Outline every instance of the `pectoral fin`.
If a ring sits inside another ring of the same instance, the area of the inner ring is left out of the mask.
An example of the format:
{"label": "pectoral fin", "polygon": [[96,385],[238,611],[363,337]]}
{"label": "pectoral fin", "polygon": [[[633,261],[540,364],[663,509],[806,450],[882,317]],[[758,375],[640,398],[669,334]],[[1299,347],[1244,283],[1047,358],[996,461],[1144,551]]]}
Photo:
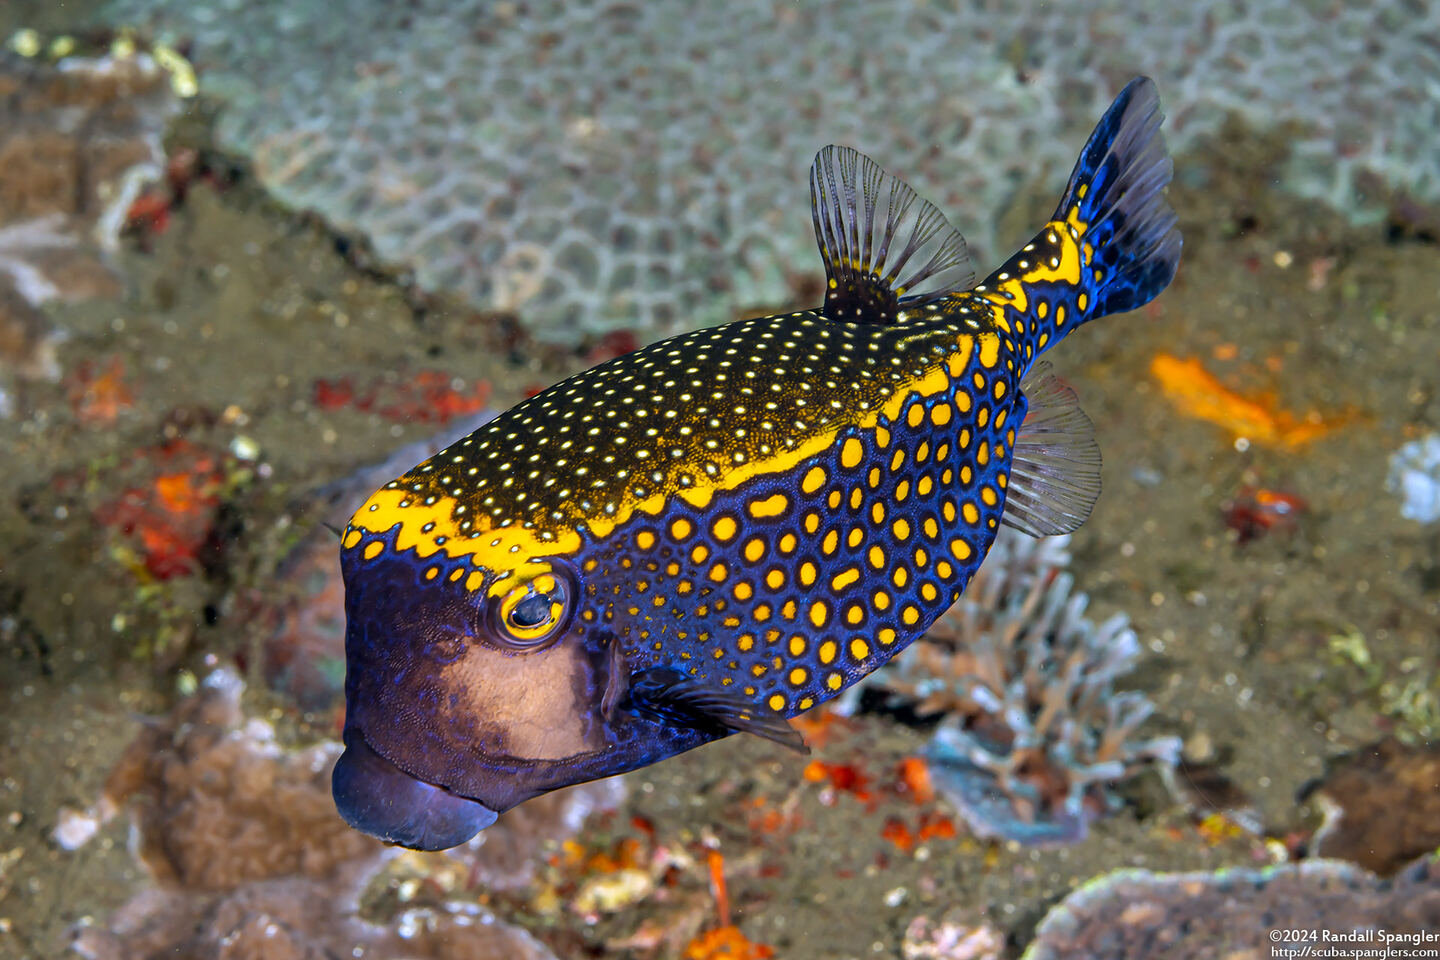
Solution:
{"label": "pectoral fin", "polygon": [[780,716],[726,688],[690,677],[680,671],[666,667],[653,667],[630,675],[628,694],[631,706],[639,711],[674,722],[683,723],[699,728],[714,728],[754,734],[804,754],[811,752],[800,735]]}

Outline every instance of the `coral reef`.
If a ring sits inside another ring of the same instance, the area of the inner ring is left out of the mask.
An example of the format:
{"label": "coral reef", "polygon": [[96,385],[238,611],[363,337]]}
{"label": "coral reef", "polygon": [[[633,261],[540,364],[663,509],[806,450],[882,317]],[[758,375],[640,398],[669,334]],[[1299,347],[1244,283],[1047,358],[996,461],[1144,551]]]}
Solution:
{"label": "coral reef", "polygon": [[76,300],[118,294],[120,285],[103,261],[116,250],[129,207],[146,181],[160,178],[164,159],[160,136],[179,102],[172,89],[171,76],[150,54],[124,46],[97,56],[22,56],[14,47],[31,54],[38,37],[16,38],[10,50],[0,50],[0,363],[9,382],[0,387],[13,390],[15,380],[56,379],[61,375],[54,349],[62,336],[36,307],[54,299]]}
{"label": "coral reef", "polygon": [[865,682],[921,715],[946,714],[926,752],[934,788],[952,802],[976,834],[1035,844],[1075,842],[1084,836],[1089,821],[1115,804],[1106,785],[1131,776],[1148,763],[1172,766],[1179,760],[1180,740],[1172,736],[1141,740],[1135,733],[1154,709],[1143,693],[1115,691],[1115,680],[1129,672],[1142,649],[1122,613],[1097,626],[1083,616],[1088,598],[1072,591],[1073,578],[1066,572],[1068,537],[1035,540],[1005,527],[959,602],[908,652]]}
{"label": "coral reef", "polygon": [[[1346,862],[1320,860],[1253,870],[1165,874],[1144,870],[1123,870],[1098,878],[1071,893],[1043,919],[1021,960],[1134,960],[1162,956],[1170,960],[1258,956],[1280,931],[1313,935],[1317,942],[1286,941],[1300,956],[1329,947],[1349,956],[1349,950],[1400,948],[1405,942],[1383,938],[1432,933],[1440,922],[1440,860],[1427,857],[1388,882]],[[1353,942],[1318,942],[1325,933],[1358,938]]]}
{"label": "coral reef", "polygon": [[[552,953],[523,931],[499,921],[466,892],[508,889],[528,883],[543,848],[571,837],[590,812],[618,804],[623,789],[618,781],[582,785],[527,805],[522,816],[508,817],[468,846],[443,855],[402,854],[348,828],[335,813],[328,781],[340,744],[325,742],[297,751],[280,749],[268,722],[247,718],[241,707],[242,682],[230,671],[213,672],[169,717],[150,723],[118,762],[96,807],[85,814],[62,810],[56,836],[70,850],[94,834],[94,824],[129,806],[135,818],[135,849],[155,882],[107,918],[76,930],[72,951],[93,960],[160,957],[307,958],[373,955],[423,958],[553,960]],[[422,904],[405,891],[389,897],[373,889],[402,875],[427,881],[440,896]]]}
{"label": "coral reef", "polygon": [[1401,514],[1405,517],[1423,524],[1430,524],[1440,520],[1440,434],[1430,434],[1422,438],[1405,444],[1391,456],[1386,488],[1402,497]]}
{"label": "coral reef", "polygon": [[114,0],[109,17],[188,44],[205,90],[226,103],[217,132],[224,147],[246,157],[275,196],[369,242],[382,261],[409,271],[423,290],[458,293],[480,309],[514,312],[552,342],[629,326],[646,339],[792,300],[795,275],[818,276],[803,184],[814,150],[829,142],[852,143],[890,166],[953,216],[985,260],[1000,253],[992,232],[1020,189],[1059,187],[1090,124],[1125,78],[1142,71],[1156,76],[1171,120],[1166,134],[1179,149],[1217,131],[1231,112],[1264,129],[1298,129],[1287,185],[1359,217],[1375,217],[1388,185],[1426,203],[1440,202],[1440,162],[1432,148],[1440,104],[1420,92],[1436,73],[1440,10],[1421,6],[1291,5],[1278,0],[1176,6],[1160,14],[1142,0],[1045,8],[973,2],[714,5],[517,3],[364,0],[336,19],[327,3]]}

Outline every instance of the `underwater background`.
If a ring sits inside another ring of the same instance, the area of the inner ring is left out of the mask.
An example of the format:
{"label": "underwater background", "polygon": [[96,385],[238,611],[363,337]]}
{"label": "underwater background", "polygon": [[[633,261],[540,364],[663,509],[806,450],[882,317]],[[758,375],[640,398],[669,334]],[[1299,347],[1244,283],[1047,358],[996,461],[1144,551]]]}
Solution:
{"label": "underwater background", "polygon": [[[1440,8],[1424,2],[1114,2],[649,3],[114,0],[0,5],[0,670],[0,957],[894,958],[1271,956],[1274,931],[1440,931],[1440,612]],[[804,758],[756,738],[730,738],[661,764],[523,804],[469,845],[434,855],[384,848],[339,821],[328,788],[343,716],[343,592],[332,532],[374,488],[478,423],[560,378],[669,334],[819,303],[824,278],[812,241],[805,172],[817,148],[834,141],[864,150],[946,212],[988,271],[1046,220],[1086,135],[1120,87],[1141,72],[1157,81],[1186,250],[1175,282],[1142,311],[1097,322],[1049,357],[1096,424],[1105,485],[1094,514],[1072,537],[1034,541],[1006,530],[959,604],[920,642],[844,697],[795,721],[814,753]]]}

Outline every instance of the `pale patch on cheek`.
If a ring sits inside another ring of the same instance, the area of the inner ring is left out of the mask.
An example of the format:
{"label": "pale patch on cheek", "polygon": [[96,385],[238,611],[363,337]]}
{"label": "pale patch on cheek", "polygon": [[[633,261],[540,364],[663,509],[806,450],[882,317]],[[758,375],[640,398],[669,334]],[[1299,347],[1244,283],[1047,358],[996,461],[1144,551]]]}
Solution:
{"label": "pale patch on cheek", "polygon": [[558,760],[605,748],[603,724],[591,722],[589,715],[598,708],[598,696],[586,700],[585,691],[595,686],[582,644],[562,643],[544,651],[510,656],[477,646],[467,656],[443,669],[436,681],[445,698],[455,697],[454,710],[473,719],[481,740],[495,745],[505,754],[519,759]]}

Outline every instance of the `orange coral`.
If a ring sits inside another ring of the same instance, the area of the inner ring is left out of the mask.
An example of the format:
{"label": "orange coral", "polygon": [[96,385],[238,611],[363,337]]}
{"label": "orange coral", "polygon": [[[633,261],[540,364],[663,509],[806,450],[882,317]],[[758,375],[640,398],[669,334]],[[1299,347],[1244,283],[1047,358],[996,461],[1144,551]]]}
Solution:
{"label": "orange coral", "polygon": [[1242,395],[1226,387],[1195,358],[1184,360],[1162,351],[1151,360],[1151,373],[1159,382],[1165,394],[1182,413],[1223,427],[1236,436],[1259,444],[1293,451],[1354,419],[1351,414],[1343,413],[1326,417],[1313,410],[1299,417],[1279,407],[1273,394]]}
{"label": "orange coral", "polygon": [[124,361],[118,356],[113,356],[104,361],[86,360],[78,367],[69,385],[69,401],[77,419],[85,425],[106,425],[114,422],[121,413],[134,405],[134,392],[126,382]]}
{"label": "orange coral", "polygon": [[767,960],[775,955],[773,948],[750,941],[738,928],[732,925],[727,925],[702,934],[690,942],[682,956],[687,960]]}

